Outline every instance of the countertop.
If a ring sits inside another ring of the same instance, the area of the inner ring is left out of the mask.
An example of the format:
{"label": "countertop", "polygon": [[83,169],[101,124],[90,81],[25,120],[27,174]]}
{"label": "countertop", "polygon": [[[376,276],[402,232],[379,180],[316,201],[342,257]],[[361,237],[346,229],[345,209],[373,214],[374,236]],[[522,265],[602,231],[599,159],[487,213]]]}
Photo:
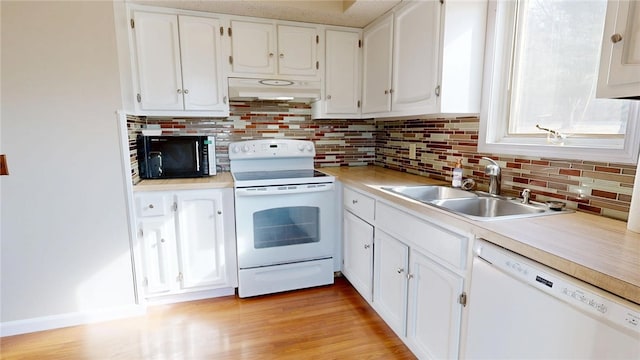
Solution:
{"label": "countertop", "polygon": [[366,191],[391,202],[468,232],[586,282],[636,303],[640,305],[640,234],[626,229],[626,222],[580,212],[522,219],[487,221],[476,221],[381,190],[383,186],[401,185],[442,184],[442,182],[419,176],[374,166],[355,167],[322,168],[321,171],[334,176],[343,184]]}
{"label": "countertop", "polygon": [[228,188],[232,188],[234,184],[233,179],[230,172],[221,172],[214,176],[195,178],[176,179],[148,180],[144,180],[133,186],[133,192],[142,191],[180,190],[203,189]]}

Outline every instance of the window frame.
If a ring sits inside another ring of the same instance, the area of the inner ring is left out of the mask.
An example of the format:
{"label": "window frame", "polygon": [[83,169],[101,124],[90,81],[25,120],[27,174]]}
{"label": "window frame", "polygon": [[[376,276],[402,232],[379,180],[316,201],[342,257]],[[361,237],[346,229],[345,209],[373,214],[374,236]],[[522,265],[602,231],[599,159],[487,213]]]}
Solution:
{"label": "window frame", "polygon": [[640,102],[631,103],[630,116],[623,140],[611,138],[603,139],[599,136],[578,135],[570,139],[571,144],[551,144],[547,142],[547,134],[543,133],[539,136],[509,135],[509,129],[511,94],[511,84],[516,33],[516,19],[517,1],[498,1],[489,2],[482,103],[481,108],[478,147],[479,152],[488,153],[580,160],[597,161],[611,163],[636,164],[640,145]]}

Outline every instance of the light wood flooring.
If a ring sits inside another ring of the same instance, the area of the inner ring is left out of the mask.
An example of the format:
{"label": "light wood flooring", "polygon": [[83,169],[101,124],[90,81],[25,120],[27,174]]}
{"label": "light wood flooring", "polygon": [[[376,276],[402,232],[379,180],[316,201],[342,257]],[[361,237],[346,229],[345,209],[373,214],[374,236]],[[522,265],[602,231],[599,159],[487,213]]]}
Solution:
{"label": "light wood flooring", "polygon": [[238,359],[416,359],[393,332],[358,294],[344,278],[336,278],[335,285],[245,299],[228,297],[149,307],[147,316],[0,338],[0,359]]}

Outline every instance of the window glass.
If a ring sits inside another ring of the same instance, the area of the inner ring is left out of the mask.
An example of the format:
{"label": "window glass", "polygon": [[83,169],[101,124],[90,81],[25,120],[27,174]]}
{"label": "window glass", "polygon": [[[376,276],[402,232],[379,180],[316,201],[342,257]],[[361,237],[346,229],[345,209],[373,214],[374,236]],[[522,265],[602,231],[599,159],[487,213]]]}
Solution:
{"label": "window glass", "polygon": [[511,98],[511,118],[508,134],[541,134],[536,125],[568,134],[593,134],[620,135],[625,133],[630,110],[628,100],[595,99],[600,50],[606,9],[606,0],[570,1],[547,0],[519,1],[517,13],[517,33],[514,60],[513,90]]}

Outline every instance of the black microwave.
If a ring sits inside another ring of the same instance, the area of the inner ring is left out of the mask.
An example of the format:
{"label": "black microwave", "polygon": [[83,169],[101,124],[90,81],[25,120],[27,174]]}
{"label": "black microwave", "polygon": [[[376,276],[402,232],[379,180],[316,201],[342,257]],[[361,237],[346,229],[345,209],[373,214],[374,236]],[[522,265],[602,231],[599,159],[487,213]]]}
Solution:
{"label": "black microwave", "polygon": [[212,176],[216,174],[216,163],[215,140],[214,136],[148,136],[138,135],[137,140],[137,155],[139,166],[139,174],[142,179],[159,179],[178,178],[201,177]]}

